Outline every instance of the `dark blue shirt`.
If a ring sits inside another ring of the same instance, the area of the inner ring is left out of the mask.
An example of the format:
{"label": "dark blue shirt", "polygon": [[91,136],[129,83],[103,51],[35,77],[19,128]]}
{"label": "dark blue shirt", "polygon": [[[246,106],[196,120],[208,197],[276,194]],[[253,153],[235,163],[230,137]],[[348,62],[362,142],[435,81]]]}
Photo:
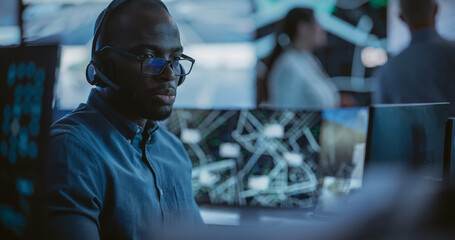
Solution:
{"label": "dark blue shirt", "polygon": [[202,223],[198,208],[194,200],[191,183],[191,163],[181,142],[173,135],[159,126],[157,122],[149,121],[145,130],[128,120],[108,106],[97,91],[93,89],[86,104],[82,104],[75,110],[52,125],[50,131],[51,142],[50,147],[50,156],[45,166],[46,176],[45,190],[46,194],[47,233],[65,238],[96,239],[149,239],[167,224],[197,224]]}
{"label": "dark blue shirt", "polygon": [[455,116],[455,43],[445,40],[439,36],[435,29],[431,28],[417,31],[413,33],[410,45],[405,50],[395,57],[391,58],[388,63],[381,68],[376,75],[375,83],[377,88],[373,95],[373,103],[415,103],[438,102],[451,102],[451,115]]}

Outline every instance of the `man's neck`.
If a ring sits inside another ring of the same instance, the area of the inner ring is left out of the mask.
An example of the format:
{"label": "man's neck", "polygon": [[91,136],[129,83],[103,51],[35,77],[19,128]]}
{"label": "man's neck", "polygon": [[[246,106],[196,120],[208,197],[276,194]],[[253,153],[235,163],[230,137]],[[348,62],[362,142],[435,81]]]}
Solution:
{"label": "man's neck", "polygon": [[433,21],[427,21],[429,22],[425,22],[417,24],[408,25],[410,30],[411,34],[416,33],[414,32],[419,31],[425,29],[434,29],[435,27],[435,22]]}
{"label": "man's neck", "polygon": [[139,126],[143,128],[145,128],[147,121],[148,120],[137,115],[131,107],[128,107],[129,104],[126,103],[124,99],[120,99],[119,97],[115,97],[117,94],[112,93],[111,90],[109,90],[97,88],[98,89],[96,89],[101,96],[110,107],[129,120]]}

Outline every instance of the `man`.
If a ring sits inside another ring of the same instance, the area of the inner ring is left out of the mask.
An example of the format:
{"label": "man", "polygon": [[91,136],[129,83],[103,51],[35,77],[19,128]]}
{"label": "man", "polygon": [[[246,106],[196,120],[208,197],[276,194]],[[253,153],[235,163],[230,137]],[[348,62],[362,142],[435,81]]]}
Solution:
{"label": "man", "polygon": [[376,77],[377,90],[373,95],[373,103],[411,103],[434,102],[442,102],[446,101],[451,102],[451,114],[455,116],[455,47],[454,43],[446,41],[439,36],[435,29],[436,16],[438,8],[437,4],[435,0],[400,0],[401,13],[400,17],[408,26],[412,35],[410,46],[397,56],[391,59],[384,67],[380,69]]}
{"label": "man", "polygon": [[193,195],[191,185],[191,163],[181,143],[177,138],[159,126],[157,121],[165,119],[171,114],[177,87],[191,70],[194,60],[183,54],[178,28],[164,4],[158,0],[114,0],[97,18],[91,61],[87,69],[87,80],[98,87],[92,90],[86,104],[82,104],[73,112],[56,122],[51,128],[51,154],[45,166],[46,174],[46,238],[73,239],[149,239],[167,223],[174,224],[202,223]]}

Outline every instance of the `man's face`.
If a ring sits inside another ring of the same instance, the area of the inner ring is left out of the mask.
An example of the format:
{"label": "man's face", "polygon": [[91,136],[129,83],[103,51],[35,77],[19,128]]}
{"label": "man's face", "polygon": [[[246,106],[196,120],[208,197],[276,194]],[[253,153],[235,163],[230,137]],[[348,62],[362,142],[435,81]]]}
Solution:
{"label": "man's face", "polygon": [[[123,97],[123,103],[136,115],[141,118],[156,120],[162,120],[168,117],[171,113],[176,94],[178,80],[170,66],[166,67],[162,74],[154,76],[146,75],[141,72],[141,61],[110,51],[109,55],[113,65],[113,73],[114,81],[118,83],[122,87],[121,91],[128,91],[134,94],[134,97]],[[169,14],[163,10],[151,10],[147,8],[134,7],[126,9],[120,16],[120,22],[117,28],[118,35],[115,38],[115,47],[125,50],[137,55],[144,55],[149,54],[155,57],[171,60],[179,57],[182,53],[182,48],[178,29],[175,23]]]}

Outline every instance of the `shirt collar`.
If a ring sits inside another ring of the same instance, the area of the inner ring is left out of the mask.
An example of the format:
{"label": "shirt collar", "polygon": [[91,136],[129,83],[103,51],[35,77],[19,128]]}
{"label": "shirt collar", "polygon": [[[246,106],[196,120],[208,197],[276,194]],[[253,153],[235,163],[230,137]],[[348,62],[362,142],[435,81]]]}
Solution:
{"label": "shirt collar", "polygon": [[[86,104],[95,108],[103,114],[118,130],[126,139],[132,141],[137,135],[141,135],[144,131],[144,129],[131,121],[116,111],[111,107],[110,107],[96,90],[94,87],[91,91]],[[145,128],[149,134],[151,134],[158,129],[158,125],[156,121],[148,120]]]}
{"label": "shirt collar", "polygon": [[417,44],[417,43],[429,41],[429,40],[440,39],[440,37],[439,35],[434,28],[427,28],[419,30],[418,30],[413,33],[412,36],[411,41],[411,45]]}

